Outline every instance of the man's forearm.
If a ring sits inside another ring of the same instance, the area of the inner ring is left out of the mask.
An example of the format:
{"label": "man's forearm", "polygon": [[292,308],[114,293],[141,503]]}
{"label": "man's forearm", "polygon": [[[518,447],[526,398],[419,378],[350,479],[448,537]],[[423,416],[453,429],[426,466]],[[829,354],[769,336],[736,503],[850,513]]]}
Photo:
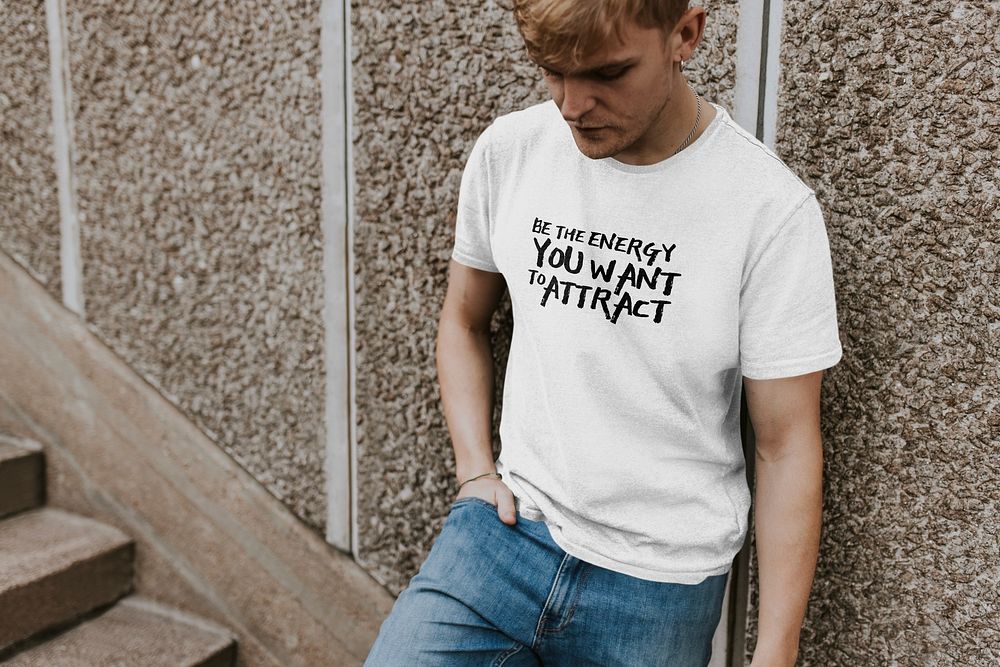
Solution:
{"label": "man's forearm", "polygon": [[780,452],[769,459],[756,455],[755,527],[760,593],[757,648],[754,654],[754,667],[793,667],[797,653],[799,637],[815,572],[821,528],[822,504],[822,444],[818,430],[807,443],[798,442],[767,449]]}
{"label": "man's forearm", "polygon": [[455,453],[457,480],[463,481],[473,476],[495,470],[492,448],[492,419],[494,380],[492,351],[489,332],[472,330],[453,323],[442,322],[439,327],[436,349],[436,360],[443,408]]}

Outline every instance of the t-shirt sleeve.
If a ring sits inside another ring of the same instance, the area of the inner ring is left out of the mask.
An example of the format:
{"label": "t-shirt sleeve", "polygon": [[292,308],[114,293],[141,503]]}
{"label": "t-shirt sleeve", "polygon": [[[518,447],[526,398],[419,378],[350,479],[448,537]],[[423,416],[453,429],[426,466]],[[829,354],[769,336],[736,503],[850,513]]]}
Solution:
{"label": "t-shirt sleeve", "polygon": [[489,139],[493,124],[485,128],[476,140],[465,165],[461,180],[456,217],[455,238],[452,256],[456,261],[471,267],[496,273],[500,272],[494,261],[491,244],[491,233],[493,222],[490,207],[490,198]]}
{"label": "t-shirt sleeve", "polygon": [[750,379],[767,379],[795,376],[831,367],[841,359],[842,349],[839,334],[830,248],[822,211],[814,193],[810,192],[750,261],[740,294],[739,339],[742,375]]}

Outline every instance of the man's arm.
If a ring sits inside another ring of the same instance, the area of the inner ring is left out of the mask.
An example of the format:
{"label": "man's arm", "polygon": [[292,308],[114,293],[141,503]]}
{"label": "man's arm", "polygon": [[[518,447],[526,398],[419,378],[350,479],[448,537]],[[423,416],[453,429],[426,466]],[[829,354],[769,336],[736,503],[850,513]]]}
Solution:
{"label": "man's arm", "polygon": [[[502,274],[473,268],[451,259],[449,263],[448,285],[439,320],[435,354],[443,408],[455,452],[457,481],[461,482],[474,476],[495,470],[492,448],[492,423],[494,380],[490,328],[492,317],[507,286]],[[494,497],[501,517],[512,523],[514,510],[513,498]],[[467,485],[488,486],[477,481]]]}
{"label": "man's arm", "polygon": [[758,622],[758,638],[751,667],[793,667],[797,656],[799,639],[817,562],[821,529],[823,452],[820,428],[820,406],[822,370],[794,377],[764,380],[744,379],[749,414],[756,439],[755,531],[759,573],[760,599]]}

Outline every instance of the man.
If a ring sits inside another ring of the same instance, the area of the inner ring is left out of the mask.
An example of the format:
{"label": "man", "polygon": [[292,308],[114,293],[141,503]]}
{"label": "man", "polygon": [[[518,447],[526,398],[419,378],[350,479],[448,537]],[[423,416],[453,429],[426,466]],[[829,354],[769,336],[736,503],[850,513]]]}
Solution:
{"label": "man", "polygon": [[[518,0],[513,10],[530,57],[541,66],[552,100],[496,118],[477,139],[463,173],[447,293],[439,324],[437,359],[444,409],[453,442],[459,491],[431,552],[383,624],[366,665],[707,665],[728,572],[747,535],[750,501],[739,427],[740,387],[744,386],[757,447],[756,522],[760,585],[759,628],[753,667],[793,666],[817,556],[820,529],[822,457],[819,417],[821,373],[841,359],[830,253],[822,213],[813,191],[725,111],[692,91],[681,71],[704,34],[705,10],[669,0]],[[493,385],[489,322],[505,288],[511,295],[514,326],[503,397],[499,458],[494,461],[490,439]]]}

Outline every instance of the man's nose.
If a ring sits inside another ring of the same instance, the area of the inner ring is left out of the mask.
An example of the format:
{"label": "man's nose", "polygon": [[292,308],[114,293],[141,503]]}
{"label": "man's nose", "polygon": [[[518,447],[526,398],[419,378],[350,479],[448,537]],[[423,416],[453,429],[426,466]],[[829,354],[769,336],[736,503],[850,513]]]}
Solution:
{"label": "man's nose", "polygon": [[580,122],[581,117],[585,115],[593,106],[593,99],[590,88],[587,82],[573,79],[569,77],[564,77],[563,86],[563,97],[561,107],[561,113],[565,120],[574,124]]}

